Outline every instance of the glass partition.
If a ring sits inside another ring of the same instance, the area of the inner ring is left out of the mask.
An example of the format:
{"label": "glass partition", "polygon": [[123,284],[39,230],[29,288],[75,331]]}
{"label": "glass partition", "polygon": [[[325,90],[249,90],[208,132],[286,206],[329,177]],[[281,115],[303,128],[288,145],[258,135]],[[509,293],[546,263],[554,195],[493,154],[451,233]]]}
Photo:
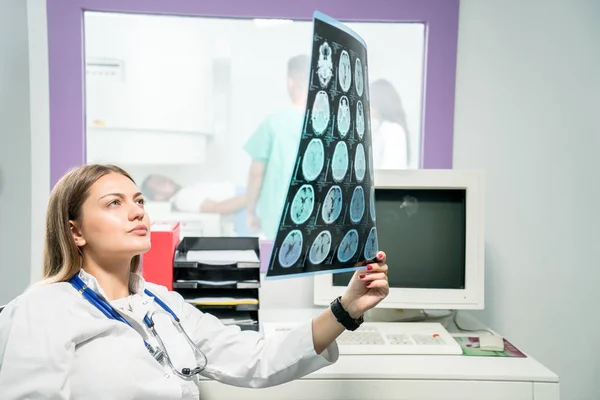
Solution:
{"label": "glass partition", "polygon": [[[304,109],[305,96],[299,88],[307,86],[301,71],[307,71],[312,42],[312,22],[272,19],[234,19],[98,12],[86,11],[84,16],[86,163],[110,162],[119,164],[132,173],[148,198],[147,208],[153,220],[181,220],[183,236],[263,235],[260,229],[249,228],[245,200],[252,160],[260,156],[268,146],[280,146],[277,150],[282,160],[295,157],[297,150],[289,139],[301,134],[296,111]],[[425,39],[425,25],[420,23],[392,23],[354,22],[347,24],[364,38],[368,46],[373,144],[377,169],[421,168]],[[280,191],[287,187],[289,177],[281,177]],[[276,141],[268,136],[278,134]]]}

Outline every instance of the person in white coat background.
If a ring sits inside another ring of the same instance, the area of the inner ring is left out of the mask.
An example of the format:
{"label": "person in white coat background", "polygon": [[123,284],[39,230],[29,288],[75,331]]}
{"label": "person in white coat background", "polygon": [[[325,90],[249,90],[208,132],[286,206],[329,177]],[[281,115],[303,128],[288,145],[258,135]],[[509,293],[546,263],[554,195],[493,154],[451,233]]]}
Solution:
{"label": "person in white coat background", "polygon": [[375,169],[397,170],[409,168],[410,144],[406,113],[400,96],[391,83],[385,79],[379,79],[372,82],[369,87],[370,101],[372,142],[374,166]]}
{"label": "person in white coat background", "polygon": [[335,362],[339,356],[335,339],[346,329],[355,329],[361,322],[363,313],[377,305],[389,292],[385,254],[380,251],[376,261],[355,273],[344,295],[332,302],[332,306],[313,319],[288,332],[266,338],[259,332],[241,330],[236,326],[225,326],[214,316],[202,312],[187,302],[177,293],[145,281],[138,273],[140,255],[150,248],[150,222],[144,207],[143,197],[130,175],[119,167],[110,165],[86,165],[70,171],[53,187],[48,204],[44,260],[44,280],[34,285],[10,303],[0,314],[0,396],[1,400],[24,399],[199,399],[198,379],[200,375],[228,384],[245,387],[267,387],[294,380]]}

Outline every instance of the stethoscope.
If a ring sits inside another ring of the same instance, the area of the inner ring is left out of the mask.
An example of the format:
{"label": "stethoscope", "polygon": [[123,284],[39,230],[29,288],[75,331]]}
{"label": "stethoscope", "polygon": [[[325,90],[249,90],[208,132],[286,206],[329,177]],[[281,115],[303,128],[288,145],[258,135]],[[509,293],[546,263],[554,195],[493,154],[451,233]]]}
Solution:
{"label": "stethoscope", "polygon": [[[206,368],[208,361],[206,356],[202,351],[190,338],[181,325],[180,321],[176,314],[159,298],[147,289],[143,292],[149,296],[153,297],[157,304],[172,317],[172,322],[179,333],[183,334],[193,351],[198,364],[196,368],[184,368],[179,371],[174,367],[162,340],[156,331],[153,317],[156,311],[146,314],[143,320],[145,324],[156,339],[160,349],[154,348],[144,339],[144,344],[156,361],[160,363],[164,360],[175,374],[183,379],[190,380],[196,375],[200,373]],[[103,299],[86,285],[77,274],[70,281],[73,287],[79,291],[86,300],[87,300],[106,316],[110,319],[121,321],[131,327],[131,324],[125,319],[111,306]],[[202,362],[198,361],[198,356],[201,356]]]}

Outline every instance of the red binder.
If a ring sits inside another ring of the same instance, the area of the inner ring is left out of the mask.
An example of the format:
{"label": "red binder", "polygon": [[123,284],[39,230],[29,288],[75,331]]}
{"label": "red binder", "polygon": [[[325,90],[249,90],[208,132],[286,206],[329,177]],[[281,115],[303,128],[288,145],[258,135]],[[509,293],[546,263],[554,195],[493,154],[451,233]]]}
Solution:
{"label": "red binder", "polygon": [[164,286],[171,290],[173,286],[173,270],[174,266],[173,262],[176,248],[180,241],[180,222],[158,222],[151,225],[151,249],[142,256],[142,276],[146,281]]}

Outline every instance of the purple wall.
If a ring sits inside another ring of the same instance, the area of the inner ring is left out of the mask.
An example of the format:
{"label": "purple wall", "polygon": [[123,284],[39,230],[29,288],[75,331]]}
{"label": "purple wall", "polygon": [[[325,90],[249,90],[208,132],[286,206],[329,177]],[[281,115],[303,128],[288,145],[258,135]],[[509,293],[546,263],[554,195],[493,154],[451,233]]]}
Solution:
{"label": "purple wall", "polygon": [[315,9],[342,21],[424,22],[427,26],[423,129],[423,145],[422,156],[424,168],[452,168],[454,102],[459,5],[459,0],[337,0],[312,0],[292,1],[270,0],[216,0],[212,1],[190,0],[47,0],[49,61],[50,119],[50,170],[52,187],[68,169],[85,163],[83,15],[83,10],[218,17],[261,18],[279,18],[299,20],[311,20]]}

